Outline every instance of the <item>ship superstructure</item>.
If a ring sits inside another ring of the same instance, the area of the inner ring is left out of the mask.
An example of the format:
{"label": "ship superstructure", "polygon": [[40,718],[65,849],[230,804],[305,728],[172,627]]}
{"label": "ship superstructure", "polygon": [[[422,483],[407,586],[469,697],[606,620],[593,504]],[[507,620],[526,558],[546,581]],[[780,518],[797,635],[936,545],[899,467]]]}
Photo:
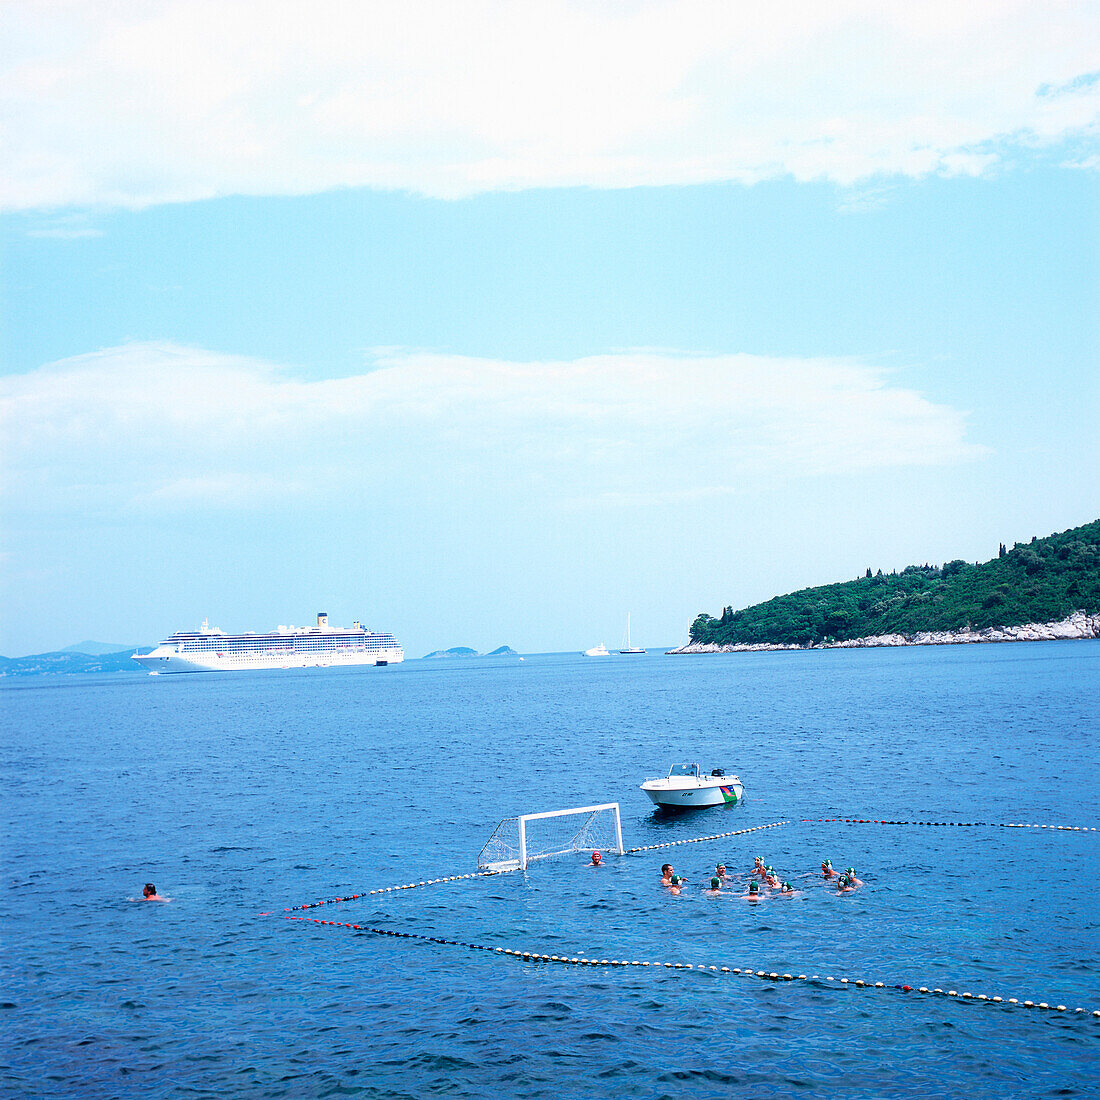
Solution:
{"label": "ship superstructure", "polygon": [[199,631],[174,633],[149,654],[134,654],[132,658],[153,673],[173,673],[254,669],[282,669],[369,665],[385,665],[404,661],[403,651],[393,634],[369,632],[356,621],[350,629],[329,627],[327,612],[320,612],[315,627],[280,626],[271,633],[228,634],[203,623]]}

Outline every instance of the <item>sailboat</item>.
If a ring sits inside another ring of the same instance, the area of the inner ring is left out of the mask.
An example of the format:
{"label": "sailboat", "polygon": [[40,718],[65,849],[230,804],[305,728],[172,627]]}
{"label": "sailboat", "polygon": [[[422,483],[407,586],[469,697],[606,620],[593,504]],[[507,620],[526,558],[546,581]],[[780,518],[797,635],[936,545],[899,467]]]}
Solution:
{"label": "sailboat", "polygon": [[631,645],[630,630],[630,615],[628,614],[626,633],[624,646],[618,652],[623,655],[636,654],[644,654],[646,650],[640,647],[634,647]]}

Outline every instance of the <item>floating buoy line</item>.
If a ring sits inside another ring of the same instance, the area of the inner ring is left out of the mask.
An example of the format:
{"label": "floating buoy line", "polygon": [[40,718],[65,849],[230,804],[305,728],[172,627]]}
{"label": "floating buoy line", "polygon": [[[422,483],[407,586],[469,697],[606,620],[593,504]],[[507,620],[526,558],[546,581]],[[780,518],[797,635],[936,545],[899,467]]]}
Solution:
{"label": "floating buoy line", "polygon": [[911,821],[843,818],[800,819],[802,823],[877,824],[899,826],[935,826],[1043,829],[1068,831],[1097,832],[1097,827],[1062,825],[993,822],[923,821]]}
{"label": "floating buoy line", "polygon": [[711,841],[733,836],[741,835],[767,829],[773,829],[791,823],[787,821],[781,821],[770,824],[757,826],[739,830],[704,836],[644,846],[627,849],[625,853],[630,854],[667,848],[680,845]]}
{"label": "floating buoy line", "polygon": [[[670,970],[728,974],[766,981],[814,983],[826,987],[847,987],[869,989],[886,989],[1014,1007],[1032,1008],[1061,1013],[1071,1012],[1066,1005],[942,989],[895,984],[842,977],[772,972],[747,968],[663,961],[601,959],[524,951],[414,933],[379,928],[348,922],[329,921],[310,917],[290,916],[285,919],[370,933],[376,935],[415,940],[508,956],[530,962],[540,962],[573,966],[618,967],[657,970]],[[1078,1007],[1072,1010],[1072,1015],[1100,1019],[1100,1011]]]}
{"label": "floating buoy line", "polygon": [[[815,983],[827,988],[845,987],[883,989],[1014,1007],[1032,1008],[1077,1016],[1100,1019],[1100,1011],[1077,1007],[1070,1011],[1066,1005],[942,989],[831,976],[782,973],[746,968],[662,961],[595,959],[584,956],[551,955],[379,928],[354,923],[288,915],[285,919],[364,932],[376,935],[415,940],[508,956],[528,961],[576,966],[623,967],[657,970],[695,971],[748,977],[766,981]],[[800,819],[801,823],[820,823],[1010,828],[1097,832],[1097,827],[1022,823],[911,821],[845,818]],[[347,902],[403,890],[511,873],[511,870],[486,870],[389,886],[285,908],[284,915],[332,904]],[[789,820],[759,826],[627,849],[626,855],[721,839],[789,825]]]}
{"label": "floating buoy line", "polygon": [[370,896],[433,885],[509,873],[501,870],[489,870],[457,875],[362,891],[358,893],[285,908],[283,912],[289,913],[311,909],[326,905],[356,900]]}

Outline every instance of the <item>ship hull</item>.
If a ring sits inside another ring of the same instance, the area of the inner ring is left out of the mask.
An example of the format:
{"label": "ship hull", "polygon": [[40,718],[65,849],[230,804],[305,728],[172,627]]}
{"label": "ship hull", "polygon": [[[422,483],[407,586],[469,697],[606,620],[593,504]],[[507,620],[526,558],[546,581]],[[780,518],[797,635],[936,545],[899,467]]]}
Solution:
{"label": "ship hull", "polygon": [[273,655],[260,653],[219,656],[215,654],[180,654],[166,647],[160,647],[148,655],[136,655],[132,658],[152,673],[162,674],[239,671],[265,669],[292,669],[383,665],[399,663],[404,660],[403,650],[391,649],[368,653],[295,654]]}

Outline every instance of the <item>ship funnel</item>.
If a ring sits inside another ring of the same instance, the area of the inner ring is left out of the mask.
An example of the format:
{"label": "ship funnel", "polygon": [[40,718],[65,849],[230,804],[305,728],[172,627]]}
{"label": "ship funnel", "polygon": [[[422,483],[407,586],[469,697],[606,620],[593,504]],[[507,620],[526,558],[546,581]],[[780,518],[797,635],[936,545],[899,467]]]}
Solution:
{"label": "ship funnel", "polygon": [[326,629],[328,626],[328,616],[327,612],[319,612],[317,616],[317,627],[320,629]]}

